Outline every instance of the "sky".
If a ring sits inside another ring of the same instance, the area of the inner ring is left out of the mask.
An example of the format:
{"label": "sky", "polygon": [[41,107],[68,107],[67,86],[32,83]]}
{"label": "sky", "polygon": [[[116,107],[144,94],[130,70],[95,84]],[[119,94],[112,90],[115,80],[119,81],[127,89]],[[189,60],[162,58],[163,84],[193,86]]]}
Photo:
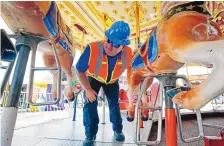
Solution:
{"label": "sky", "polygon": [[[39,82],[43,82],[45,81],[50,82],[52,79],[51,74],[47,71],[42,71],[35,74],[35,81]],[[193,75],[208,74],[208,69],[204,67],[188,67],[189,73],[189,75]],[[43,61],[41,55],[43,55],[39,52],[37,52],[36,59],[36,66],[40,67],[44,67]],[[5,30],[7,33],[12,34],[12,32],[8,27],[2,18],[1,16],[0,19],[0,28]],[[25,83],[29,82],[28,81],[29,75],[29,70],[30,60],[29,58],[25,75],[24,82]],[[178,70],[178,74],[186,75],[186,67],[184,67]],[[80,51],[77,51],[74,60],[73,65],[75,65],[80,56]],[[4,75],[5,71],[1,69],[0,72],[0,82],[1,82]],[[3,61],[2,65],[6,65],[5,61],[4,63]],[[12,78],[12,74],[10,78],[11,80]],[[11,41],[15,42],[14,40]],[[126,73],[122,74],[125,75],[125,74]]]}

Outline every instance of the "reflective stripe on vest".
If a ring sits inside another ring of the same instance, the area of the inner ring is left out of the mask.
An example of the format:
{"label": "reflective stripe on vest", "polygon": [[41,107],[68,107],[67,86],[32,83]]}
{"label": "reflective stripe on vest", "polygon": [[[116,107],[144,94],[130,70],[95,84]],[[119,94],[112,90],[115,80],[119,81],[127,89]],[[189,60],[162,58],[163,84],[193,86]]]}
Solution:
{"label": "reflective stripe on vest", "polygon": [[[129,47],[124,47],[124,49],[122,50],[120,59],[117,60],[113,70],[111,74],[111,77],[109,82],[107,82],[108,72],[108,68],[109,66],[107,57],[104,57],[108,55],[104,55],[104,48],[102,42],[96,42],[95,41],[94,46],[90,46],[92,50],[97,49],[94,51],[97,52],[96,56],[94,56],[95,60],[92,67],[91,72],[88,71],[89,76],[90,76],[101,82],[105,83],[106,84],[114,83],[125,70],[128,65],[128,58],[131,58],[126,55],[129,55]],[[105,61],[107,65],[107,69],[101,66],[104,64]],[[107,72],[106,74],[102,74],[101,71],[103,72]],[[119,69],[119,64],[121,65],[121,69]],[[91,62],[89,62],[89,65],[91,65]],[[94,49],[91,47],[96,47]],[[91,53],[94,54],[94,52]],[[130,59],[129,60],[130,62]],[[121,63],[123,64],[120,64]]]}
{"label": "reflective stripe on vest", "polygon": [[99,51],[99,55],[96,65],[95,72],[95,76],[98,77],[98,76],[102,62],[103,54],[103,49],[104,49],[101,43],[102,42],[97,42],[98,47]]}
{"label": "reflective stripe on vest", "polygon": [[122,74],[125,70],[126,68],[126,64],[127,60],[126,59],[127,55],[125,47],[124,50],[123,50],[121,55],[122,65]]}

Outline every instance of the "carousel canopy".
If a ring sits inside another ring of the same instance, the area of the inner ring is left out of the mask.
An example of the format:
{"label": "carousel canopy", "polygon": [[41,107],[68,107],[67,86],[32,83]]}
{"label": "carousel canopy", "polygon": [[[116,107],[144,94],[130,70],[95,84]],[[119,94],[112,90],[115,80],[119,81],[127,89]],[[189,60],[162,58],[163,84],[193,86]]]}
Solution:
{"label": "carousel canopy", "polygon": [[[150,32],[152,28],[157,25],[158,21],[162,18],[161,14],[161,10],[162,2],[160,1],[124,1],[72,1],[68,2],[56,2],[63,19],[64,19],[66,23],[73,32],[74,40],[80,48],[83,48],[87,43],[104,39],[104,31],[108,29],[112,24],[113,22],[117,21],[122,20],[128,23],[131,29],[131,42],[130,47],[135,50],[136,46],[136,37],[140,37],[140,43],[144,43],[146,38]],[[222,24],[221,26],[224,33],[224,2],[208,2],[207,5],[211,13],[214,17],[214,21]]]}
{"label": "carousel canopy", "polygon": [[[84,45],[90,42],[104,39],[104,31],[108,29],[112,24],[113,22],[117,21],[122,20],[128,23],[131,29],[131,46],[135,47],[136,30],[140,29],[141,41],[143,43],[147,36],[151,28],[156,25],[158,21],[161,17],[161,2],[157,2],[149,1],[151,2],[142,1],[144,2],[124,1],[75,1],[73,2],[56,2],[63,18],[65,19],[67,24],[73,32],[74,35],[77,42],[81,42],[85,44]],[[85,32],[83,41],[82,38],[83,32]]]}

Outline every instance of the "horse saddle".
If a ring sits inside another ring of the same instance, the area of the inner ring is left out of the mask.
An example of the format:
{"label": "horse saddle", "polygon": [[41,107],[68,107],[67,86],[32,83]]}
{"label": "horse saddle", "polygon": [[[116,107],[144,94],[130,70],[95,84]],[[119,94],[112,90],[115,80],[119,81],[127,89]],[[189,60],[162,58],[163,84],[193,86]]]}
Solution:
{"label": "horse saddle", "polygon": [[9,38],[6,33],[2,28],[1,31],[1,60],[5,61],[10,62],[14,61],[17,55],[17,52],[15,47]]}
{"label": "horse saddle", "polygon": [[58,10],[56,5],[55,2],[52,2],[48,12],[44,18],[43,20],[45,25],[49,32],[55,39],[55,43],[59,43],[61,47],[71,54],[72,54],[71,49],[68,44],[68,43],[72,44],[72,33],[69,27],[63,21],[59,11]]}
{"label": "horse saddle", "polygon": [[[148,57],[148,62],[150,63],[154,62],[157,57],[158,53],[158,47],[156,37],[156,28],[152,33],[148,39],[144,44],[144,45],[141,46],[140,51],[141,52],[146,52],[148,56],[147,59]],[[134,60],[132,64],[132,70],[135,70],[140,68],[144,68],[145,64],[143,60],[143,56],[138,52],[139,53],[135,59]]]}

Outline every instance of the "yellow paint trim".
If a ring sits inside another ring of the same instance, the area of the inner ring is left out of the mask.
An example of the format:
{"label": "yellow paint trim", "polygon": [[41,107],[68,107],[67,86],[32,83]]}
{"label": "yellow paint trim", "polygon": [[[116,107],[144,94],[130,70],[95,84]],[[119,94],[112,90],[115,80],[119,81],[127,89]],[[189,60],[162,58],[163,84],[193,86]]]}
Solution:
{"label": "yellow paint trim", "polygon": [[100,21],[101,25],[105,26],[104,27],[104,32],[106,29],[106,27],[110,27],[112,24],[113,23],[111,19],[107,14],[106,16],[104,12],[102,12],[102,14],[97,11],[97,10],[92,3],[93,2],[85,2],[86,5],[93,14],[97,17],[98,21]]}
{"label": "yellow paint trim", "polygon": [[162,19],[162,9],[161,11],[162,2],[160,1],[156,1],[157,9],[157,18],[158,20]]}
{"label": "yellow paint trim", "polygon": [[[105,27],[105,24],[108,26],[112,25],[110,24],[105,23],[108,21],[104,20],[105,19],[101,15],[97,10],[92,3],[93,2],[85,2],[86,5],[97,18],[104,27]],[[153,20],[145,24],[141,25],[140,24],[140,28],[145,29],[143,28],[148,27],[158,22],[160,20],[158,19],[154,20]],[[158,7],[159,5],[160,10],[160,14],[159,16],[161,16],[161,2],[156,2],[158,3],[157,6]],[[135,29],[131,29],[131,32],[135,32]],[[105,16],[109,18],[107,19],[110,19],[109,16]],[[157,17],[159,18],[161,17]]]}
{"label": "yellow paint trim", "polygon": [[187,76],[187,79],[189,79],[189,73],[188,66],[189,65],[185,64]]}
{"label": "yellow paint trim", "polygon": [[[107,55],[104,56],[106,56],[106,60],[105,60],[107,63],[106,67],[107,65],[106,69],[107,69],[106,73],[107,73],[106,77],[105,81],[106,80],[105,82],[107,82],[108,74],[108,69],[109,67]],[[112,77],[112,76],[111,75],[111,77]]]}
{"label": "yellow paint trim", "polygon": [[67,1],[63,2],[78,18],[90,29],[98,36],[102,39],[105,38],[92,26],[91,26],[84,16],[75,8],[71,2],[65,2]]}
{"label": "yellow paint trim", "polygon": [[88,67],[90,63],[90,58],[93,56],[91,54],[93,53],[92,50],[91,44],[90,46],[89,44],[90,50],[90,54],[88,62]]}
{"label": "yellow paint trim", "polygon": [[100,13],[98,13],[97,9],[96,9],[92,3],[93,2],[88,1],[84,2],[86,5],[97,18],[104,27],[104,17],[103,19],[100,15]]}
{"label": "yellow paint trim", "polygon": [[114,71],[117,66],[118,60],[117,58],[116,63],[112,72],[110,81],[108,82],[111,82],[113,78],[114,74]]}

